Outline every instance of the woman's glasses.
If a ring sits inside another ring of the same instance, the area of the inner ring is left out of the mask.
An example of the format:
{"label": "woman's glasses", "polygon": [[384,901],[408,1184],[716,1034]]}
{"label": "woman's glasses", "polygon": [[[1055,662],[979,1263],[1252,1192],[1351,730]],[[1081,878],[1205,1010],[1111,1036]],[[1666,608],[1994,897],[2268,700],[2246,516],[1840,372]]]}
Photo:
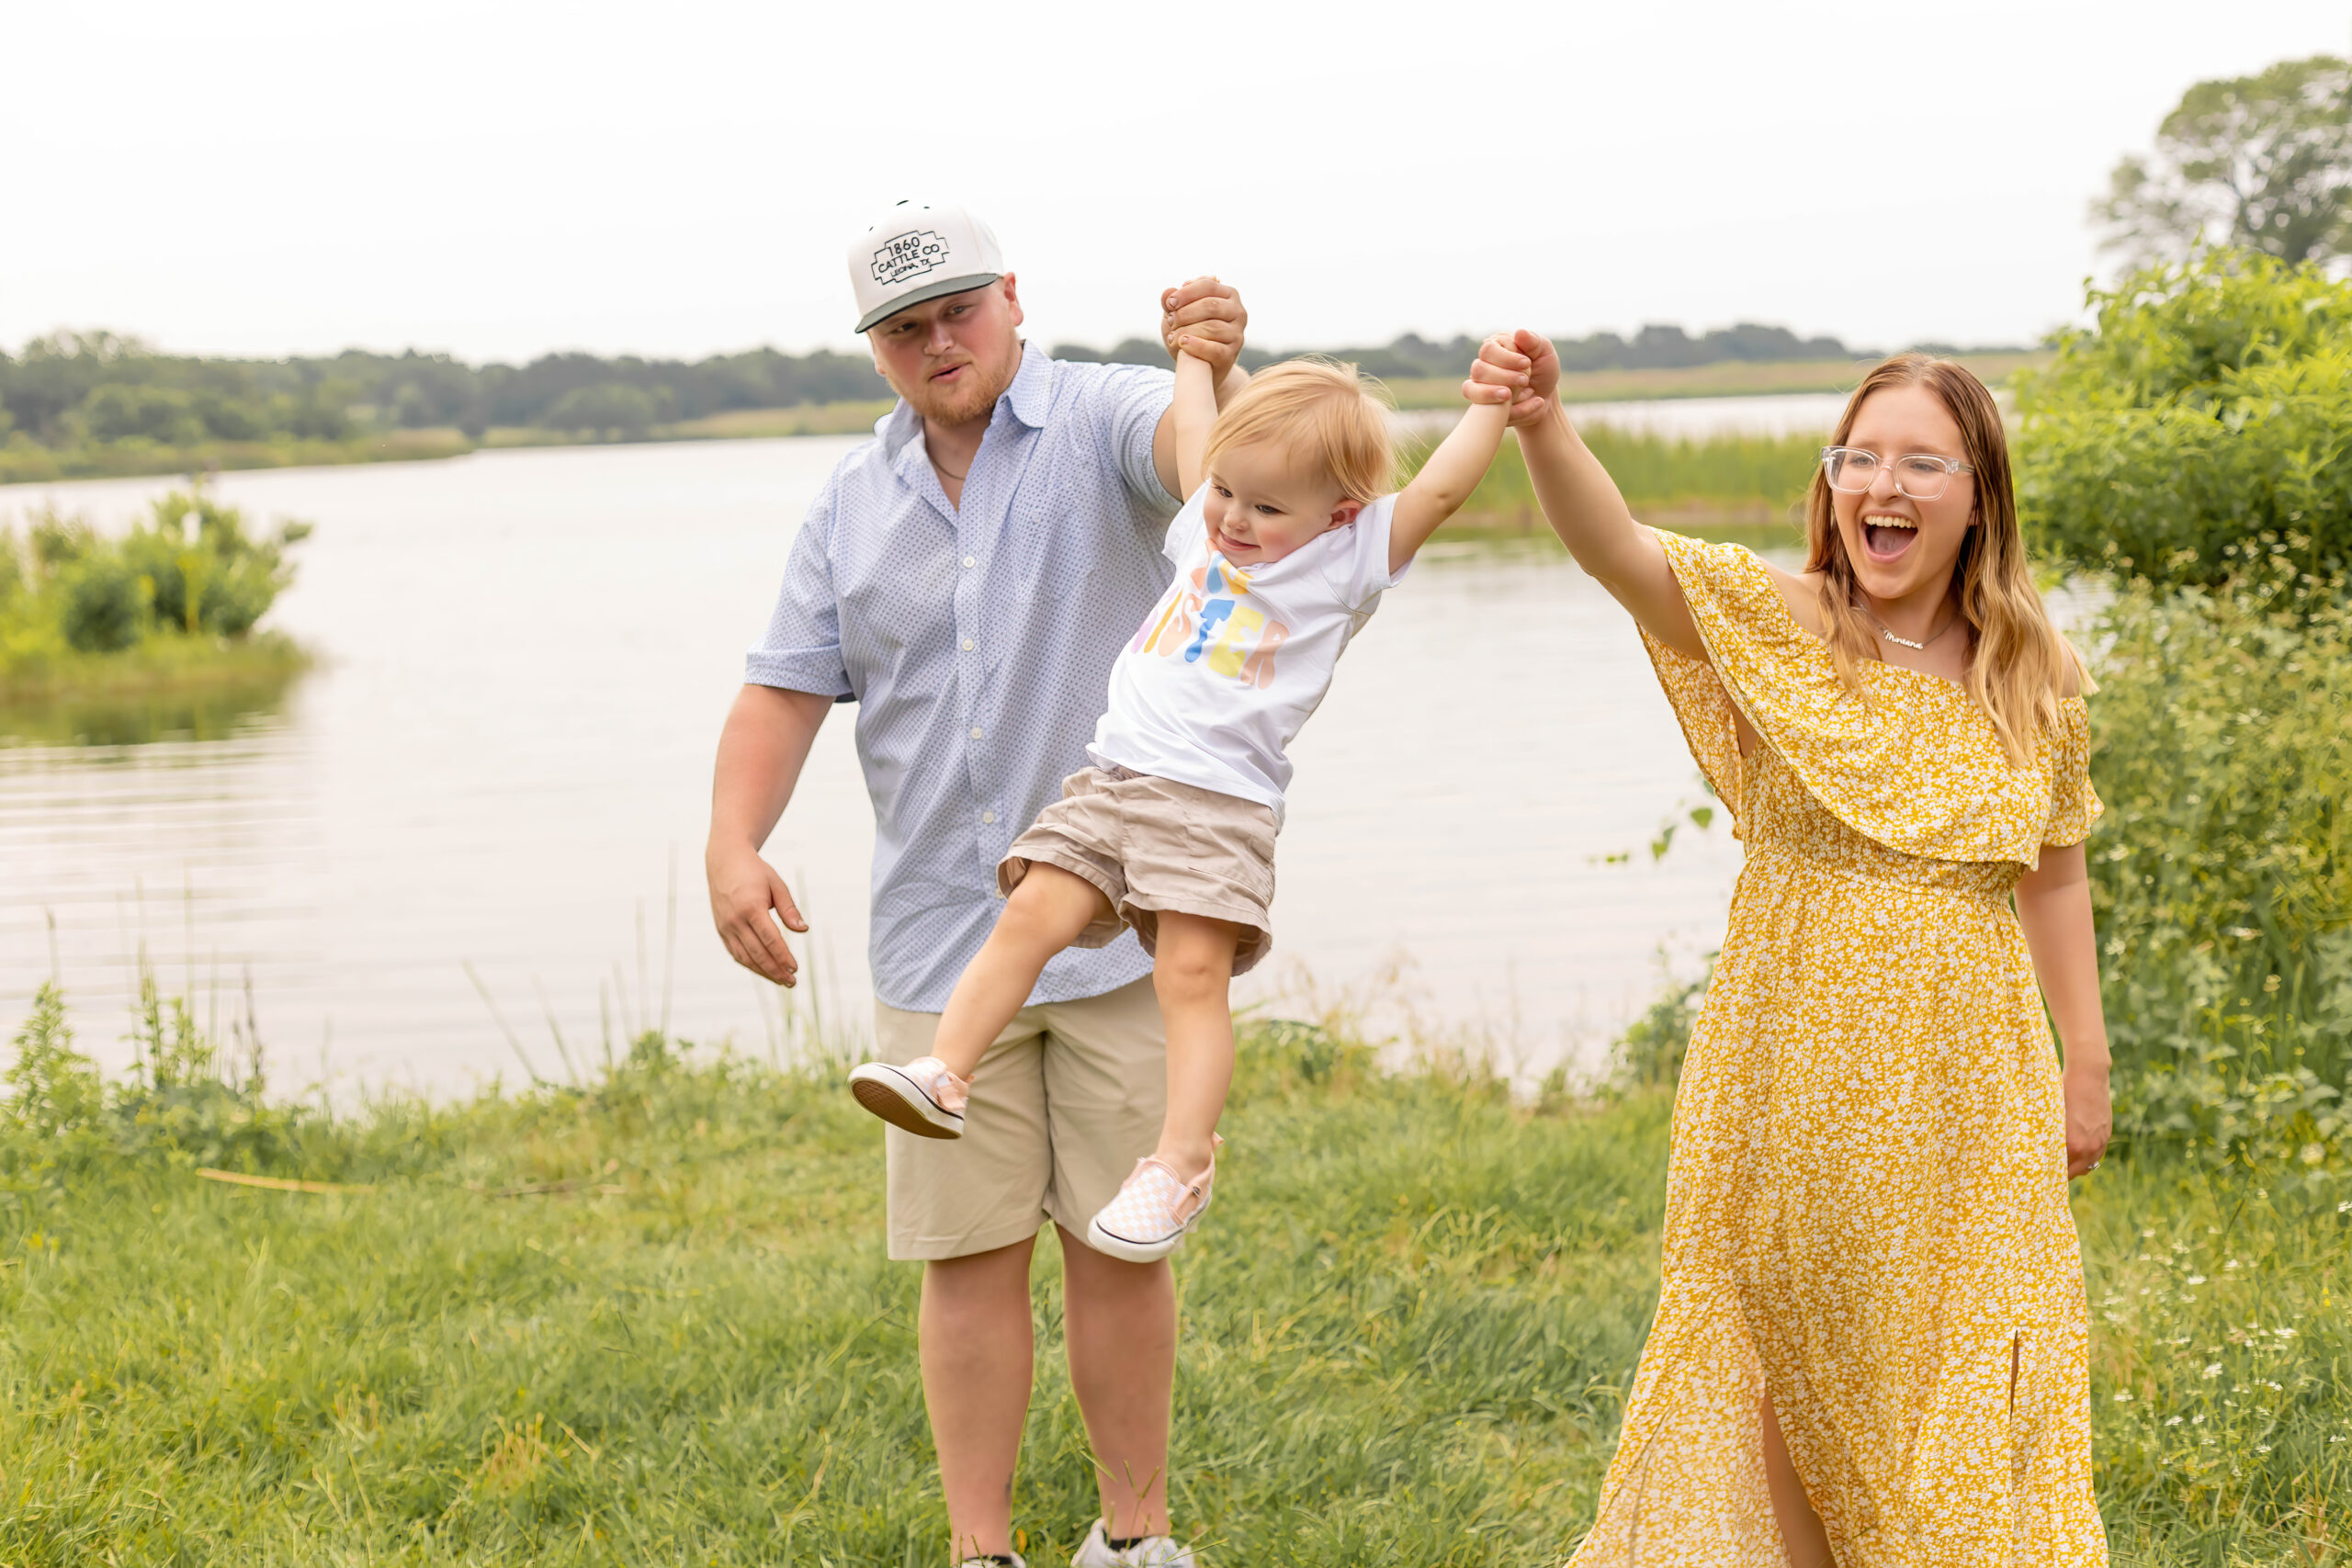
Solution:
{"label": "woman's glasses", "polygon": [[1855,494],[1871,490],[1883,466],[1891,462],[1897,493],[1922,502],[1937,500],[1946,492],[1955,474],[1974,472],[1969,465],[1929,454],[1908,454],[1889,460],[1867,449],[1843,446],[1824,447],[1820,457],[1827,482],[1833,490]]}

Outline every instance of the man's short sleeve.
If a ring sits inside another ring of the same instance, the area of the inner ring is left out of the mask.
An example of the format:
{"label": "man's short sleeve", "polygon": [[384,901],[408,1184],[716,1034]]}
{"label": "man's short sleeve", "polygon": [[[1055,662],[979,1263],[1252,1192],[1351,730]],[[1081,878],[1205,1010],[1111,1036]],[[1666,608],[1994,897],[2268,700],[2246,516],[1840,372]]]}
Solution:
{"label": "man's short sleeve", "polygon": [[746,682],[847,700],[854,695],[840,641],[838,606],[831,568],[831,548],[837,498],[837,479],[829,481],[812,504],[794,541],[775,607],[762,642],[746,656]]}
{"label": "man's short sleeve", "polygon": [[1181,505],[1182,499],[1171,494],[1160,481],[1153,457],[1154,438],[1159,421],[1172,404],[1174,378],[1171,371],[1148,367],[1112,365],[1102,367],[1091,392],[1096,400],[1111,453],[1128,488],[1137,498],[1159,512],[1170,512]]}

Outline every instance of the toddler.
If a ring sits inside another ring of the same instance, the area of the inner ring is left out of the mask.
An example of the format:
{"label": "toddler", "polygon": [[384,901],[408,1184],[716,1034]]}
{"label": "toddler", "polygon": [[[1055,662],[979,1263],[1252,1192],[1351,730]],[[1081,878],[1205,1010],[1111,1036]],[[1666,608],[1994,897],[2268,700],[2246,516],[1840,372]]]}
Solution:
{"label": "toddler", "polygon": [[1012,844],[998,873],[1007,903],[989,938],[959,979],[939,1023],[933,1054],[904,1066],[868,1062],[850,1075],[859,1102],[892,1124],[925,1137],[962,1137],[970,1079],[991,1043],[1024,1005],[1047,960],[1068,945],[1102,946],[1131,925],[1150,954],[1167,1038],[1167,1107],[1159,1142],[1091,1221],[1085,1239],[1095,1250],[1140,1263],[1167,1257],[1210,1203],[1219,1118],[1234,1066],[1228,984],[1270,949],[1274,846],[1291,772],[1285,748],[1323,698],[1340,654],[1434,530],[1461,504],[1497,453],[1508,415],[1506,389],[1464,383],[1471,408],[1403,491],[1388,495],[1395,463],[1388,413],[1351,366],[1301,359],[1263,370],[1219,413],[1210,367],[1179,343],[1174,408],[1178,470],[1189,500],[1170,525],[1163,549],[1177,569],[1170,587],[1116,660],[1086,768]]}

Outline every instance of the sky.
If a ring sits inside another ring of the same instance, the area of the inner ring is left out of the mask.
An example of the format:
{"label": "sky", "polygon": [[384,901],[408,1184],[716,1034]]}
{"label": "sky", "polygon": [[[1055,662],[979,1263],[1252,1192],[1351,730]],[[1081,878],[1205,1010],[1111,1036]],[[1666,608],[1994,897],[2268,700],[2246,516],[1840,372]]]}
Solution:
{"label": "sky", "polygon": [[1102,344],[1150,330],[1160,287],[1208,272],[1239,287],[1261,345],[1334,345],[1525,325],[1567,333],[1763,321],[1867,346],[2028,342],[2078,313],[2086,275],[2109,271],[2085,209],[2191,82],[2352,46],[2352,5],[2296,0],[1985,0],[1965,5],[1510,0],[1449,6],[1271,0],[1237,5],[717,3],[316,5],[316,0],[74,6],[0,0],[0,143],[11,152],[0,205],[0,347],[59,328],[111,328],[177,352],[258,355],[413,347],[485,360],[567,349],[688,357],[757,345],[854,347],[846,242],[900,197],[970,205],[998,230],[1037,339]]}

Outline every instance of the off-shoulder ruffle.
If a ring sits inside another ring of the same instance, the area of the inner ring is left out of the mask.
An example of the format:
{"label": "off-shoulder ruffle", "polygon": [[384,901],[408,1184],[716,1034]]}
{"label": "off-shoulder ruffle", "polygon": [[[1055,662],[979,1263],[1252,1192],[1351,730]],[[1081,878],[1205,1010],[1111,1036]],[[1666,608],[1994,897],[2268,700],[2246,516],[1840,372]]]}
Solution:
{"label": "off-shoulder ruffle", "polygon": [[2042,846],[2079,843],[2102,808],[2087,777],[2087,710],[2079,696],[2063,700],[2056,731],[2042,737],[2033,767],[2012,766],[1985,713],[1959,685],[1883,662],[1864,666],[1868,701],[1841,682],[1826,644],[1797,624],[1766,566],[1748,549],[1656,530],[1711,657],[1693,660],[1644,633],[1644,641],[1697,761],[1739,823],[1743,768],[1733,715],[1740,712],[1815,797],[1849,827],[1900,854],[1947,861],[2012,861],[2033,867]]}

